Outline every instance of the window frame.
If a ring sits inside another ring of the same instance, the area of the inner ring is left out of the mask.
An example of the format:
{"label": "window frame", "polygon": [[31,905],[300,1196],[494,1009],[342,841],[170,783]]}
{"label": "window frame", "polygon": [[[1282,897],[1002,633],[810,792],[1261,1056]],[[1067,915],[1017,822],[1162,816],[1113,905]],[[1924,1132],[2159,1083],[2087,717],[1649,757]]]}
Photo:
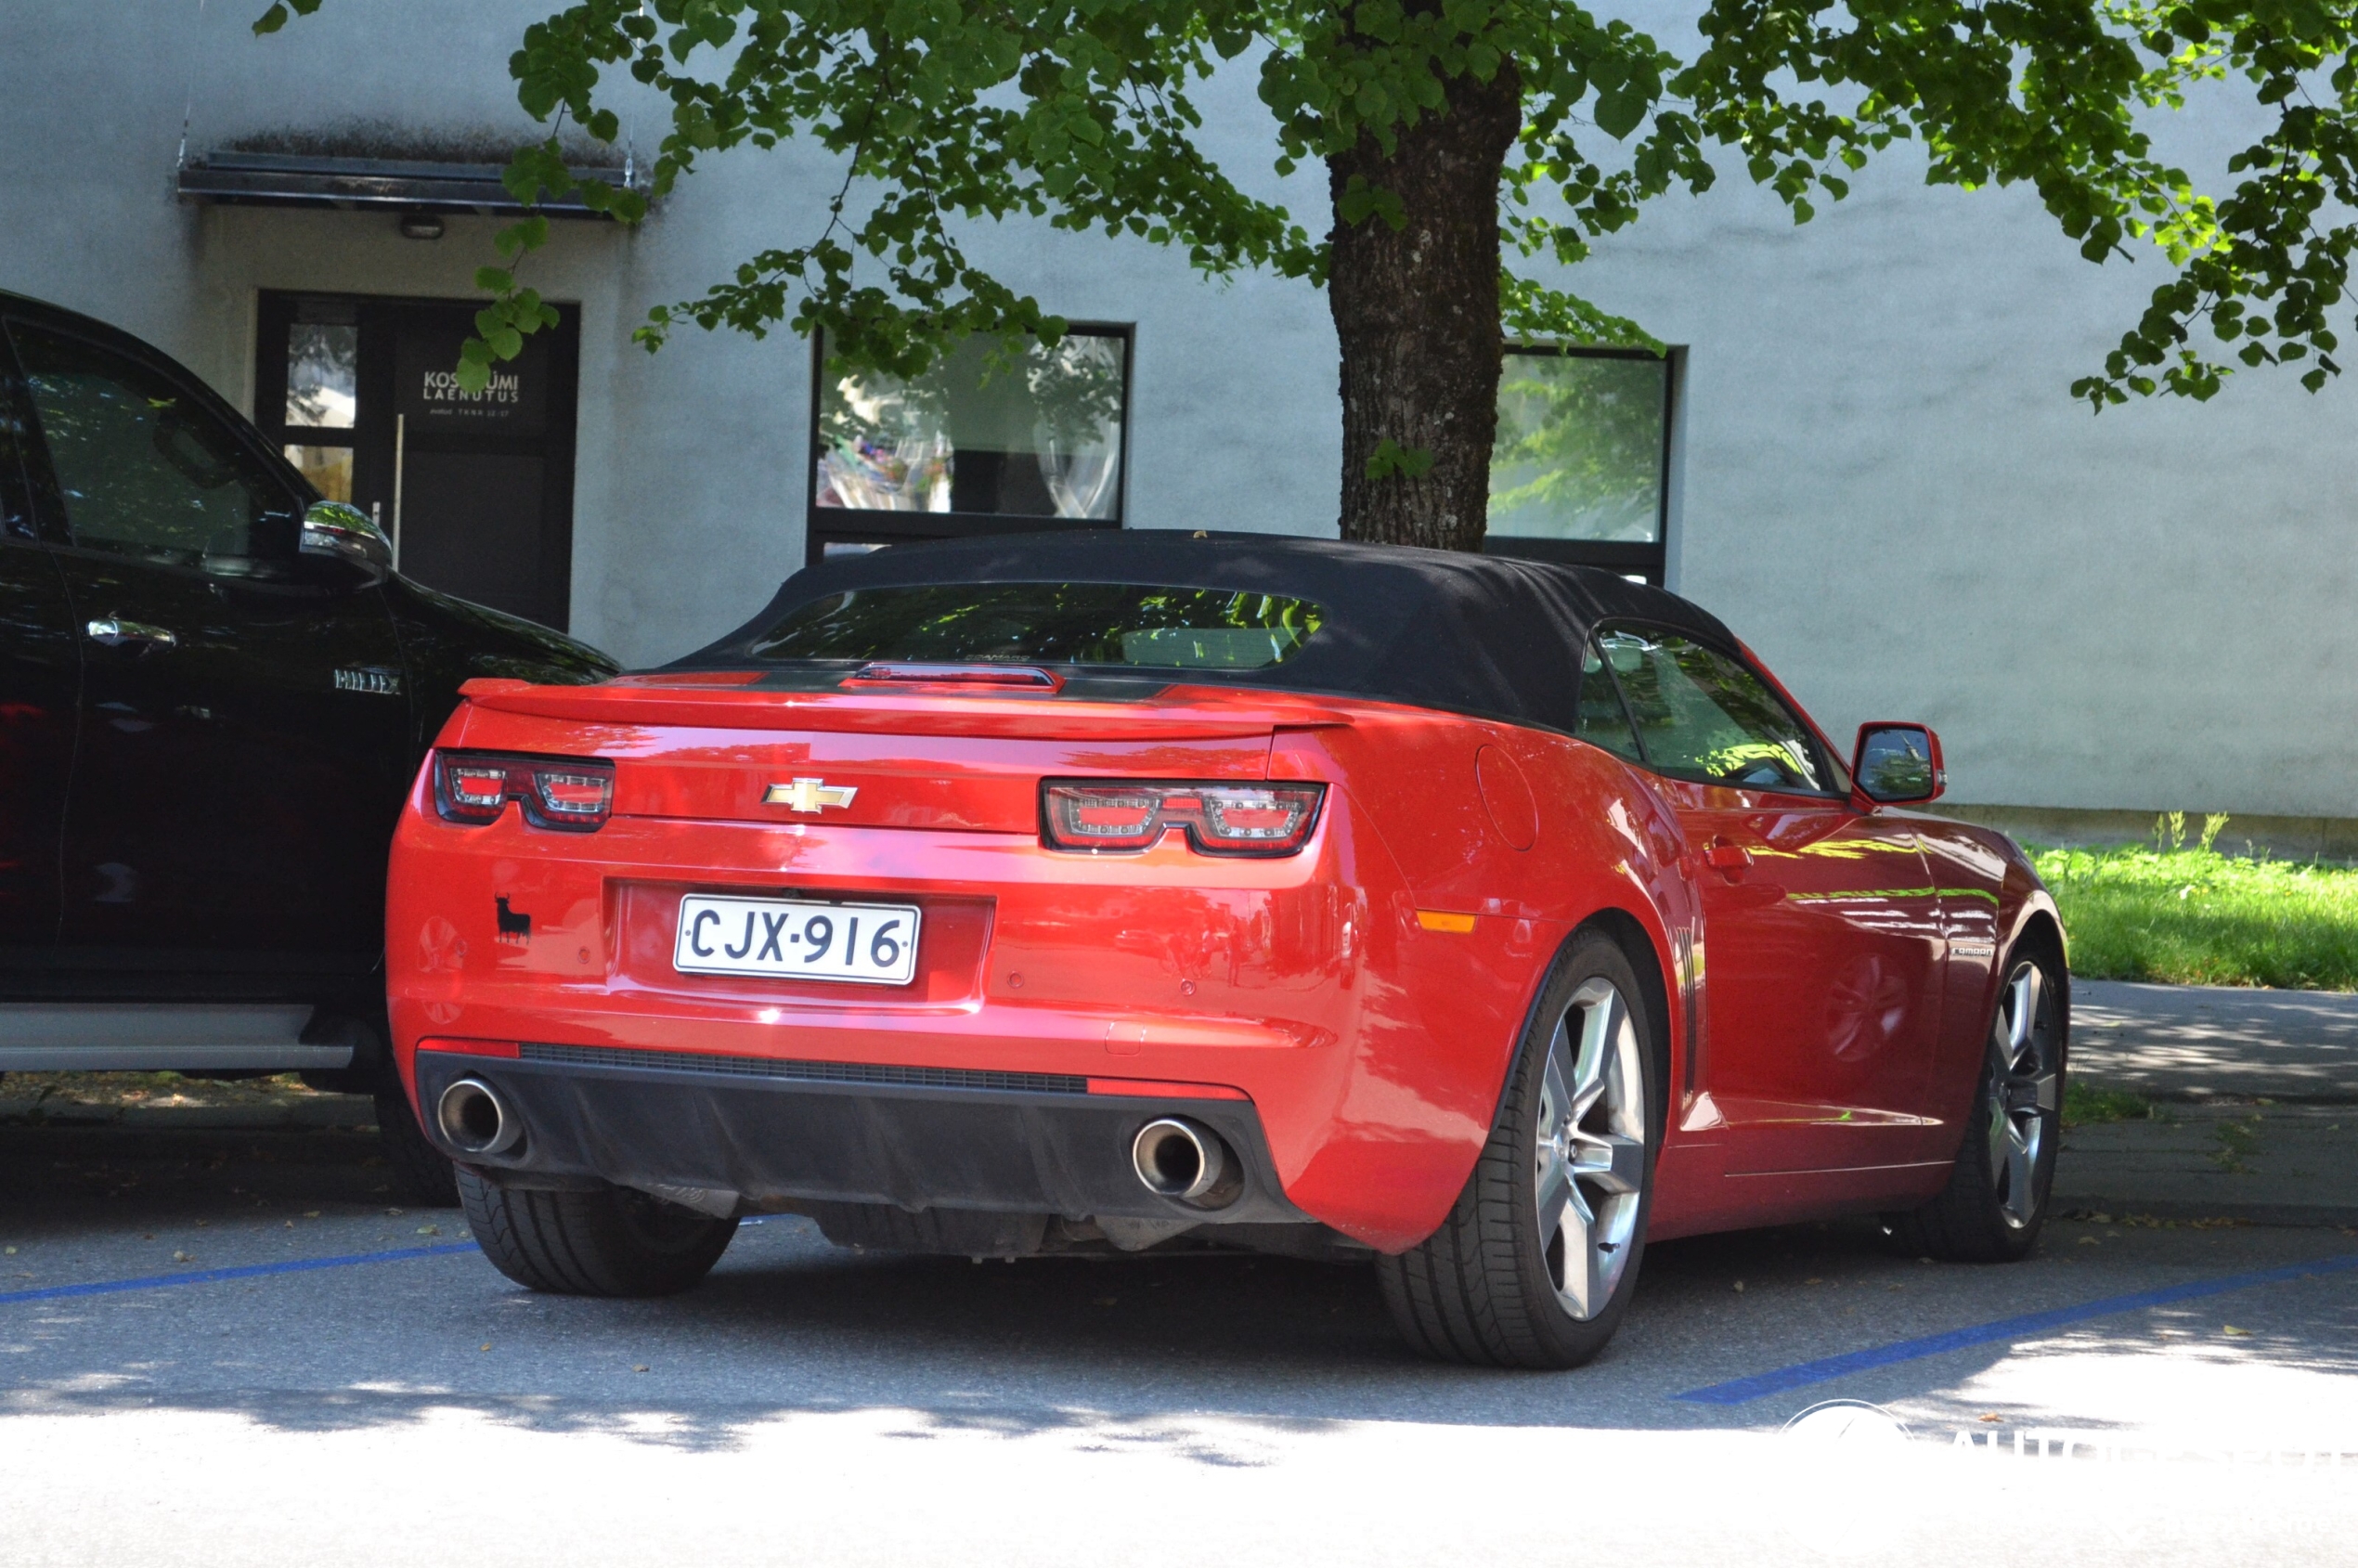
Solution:
{"label": "window frame", "polygon": [[[284,421],[289,383],[287,352],[292,328],[304,323],[305,312],[323,308],[352,315],[352,321],[316,324],[358,326],[356,297],[295,291],[262,291],[258,302],[253,428],[273,453],[300,476],[303,471],[285,456],[285,447],[295,445],[339,448],[352,455],[356,484],[360,458],[360,428],[356,396],[354,425],[343,428],[292,426]],[[304,479],[304,487],[317,499],[317,487]]]}
{"label": "window frame", "polygon": [[[28,387],[23,381],[6,329],[8,316],[0,315],[0,540],[45,546],[60,542],[47,507],[38,502],[32,471],[34,447],[43,441]],[[43,445],[40,460],[46,467],[46,451]]]}
{"label": "window frame", "polygon": [[[1848,770],[1820,729],[1780,683],[1740,648],[1720,643],[1687,628],[1625,616],[1599,622],[1589,627],[1584,646],[1595,646],[1599,662],[1614,693],[1642,760],[1631,764],[1657,778],[1694,787],[1724,789],[1811,800],[1847,801],[1852,794]],[[1823,790],[1736,784],[1684,777],[1663,770],[1652,762],[1642,728],[1635,722],[1634,710],[1598,640],[1607,633],[1625,629],[1678,638],[1732,661],[1756,680],[1819,751],[1831,784]],[[1575,710],[1581,693],[1574,691]]]}
{"label": "window frame", "polygon": [[1135,357],[1136,324],[1095,320],[1069,321],[1066,334],[1114,337],[1122,341],[1121,421],[1117,450],[1113,516],[1109,519],[1083,519],[953,512],[897,512],[820,506],[817,499],[821,411],[826,384],[823,332],[813,331],[804,473],[806,488],[806,564],[819,564],[830,544],[879,546],[924,540],[1088,529],[1118,529],[1126,525]]}
{"label": "window frame", "polygon": [[[19,460],[37,535],[49,548],[142,567],[217,578],[231,577],[275,577],[300,565],[300,523],[317,494],[292,465],[269,446],[249,421],[201,380],[144,342],[98,324],[33,310],[0,310],[0,349],[25,430]],[[277,545],[268,554],[220,558],[260,564],[261,573],[223,571],[198,562],[173,561],[115,542],[76,538],[28,371],[13,340],[12,329],[26,329],[73,341],[136,366],[171,386],[219,426],[253,466],[252,477],[278,485],[287,507],[285,538],[252,540]]]}
{"label": "window frame", "polygon": [[1658,355],[1648,350],[1605,347],[1509,344],[1501,357],[1511,356],[1641,360],[1663,365],[1662,445],[1660,453],[1656,533],[1652,542],[1569,539],[1501,535],[1484,530],[1483,552],[1592,567],[1638,577],[1654,587],[1665,587],[1671,525],[1674,459],[1683,353],[1676,345]]}

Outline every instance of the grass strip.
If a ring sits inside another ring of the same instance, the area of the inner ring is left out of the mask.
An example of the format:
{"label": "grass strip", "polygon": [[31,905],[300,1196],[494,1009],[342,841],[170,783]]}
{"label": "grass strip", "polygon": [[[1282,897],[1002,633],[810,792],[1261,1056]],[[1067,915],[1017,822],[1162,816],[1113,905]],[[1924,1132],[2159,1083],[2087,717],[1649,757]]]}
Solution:
{"label": "grass strip", "polygon": [[2061,1121],[2066,1128],[2134,1121],[2169,1121],[2168,1113],[2145,1096],[2131,1091],[2102,1087],[2066,1077]]}
{"label": "grass strip", "polygon": [[2071,970],[2082,978],[2190,984],[2358,991],[2358,868],[2327,863],[2278,861],[2262,854],[2230,855],[2198,844],[2181,848],[2047,849],[2032,852],[2040,874],[2055,896],[2069,940]]}

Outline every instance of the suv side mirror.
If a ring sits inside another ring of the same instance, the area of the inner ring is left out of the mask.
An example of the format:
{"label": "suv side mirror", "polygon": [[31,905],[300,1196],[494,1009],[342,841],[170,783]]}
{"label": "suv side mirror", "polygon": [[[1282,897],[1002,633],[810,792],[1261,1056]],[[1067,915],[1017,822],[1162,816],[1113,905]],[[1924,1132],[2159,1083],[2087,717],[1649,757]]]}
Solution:
{"label": "suv side mirror", "polygon": [[1869,722],[1859,729],[1852,766],[1854,787],[1859,795],[1877,804],[1920,804],[1937,798],[1945,789],[1946,779],[1939,743],[1933,730],[1922,724],[1896,722]]}
{"label": "suv side mirror", "polygon": [[371,579],[380,579],[391,572],[392,551],[388,540],[369,516],[347,503],[325,500],[312,504],[304,512],[300,529],[300,551],[304,555],[339,560],[357,568]]}

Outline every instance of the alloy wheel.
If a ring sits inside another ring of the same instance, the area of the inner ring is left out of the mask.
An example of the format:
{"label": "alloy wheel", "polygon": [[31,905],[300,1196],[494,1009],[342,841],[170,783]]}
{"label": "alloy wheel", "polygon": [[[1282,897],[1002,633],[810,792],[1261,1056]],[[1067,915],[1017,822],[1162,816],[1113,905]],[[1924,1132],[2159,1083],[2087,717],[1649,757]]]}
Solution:
{"label": "alloy wheel", "polygon": [[1584,1321],[1607,1306],[1628,1264],[1639,1213],[1649,1132],[1642,1046],[1626,1002],[1611,979],[1590,978],[1574,993],[1551,1035],[1539,1097],[1535,1177],[1539,1240],[1560,1303],[1569,1315]]}
{"label": "alloy wheel", "polygon": [[1989,1129],[1989,1162],[2001,1214],[2010,1227],[2020,1229],[2036,1218],[2041,1200],[2035,1174],[2059,1116],[2060,1088],[2055,1034],[2055,1004],[2045,970],[2036,962],[2025,959],[2015,965],[2002,991],[1990,1038],[1992,1089]]}

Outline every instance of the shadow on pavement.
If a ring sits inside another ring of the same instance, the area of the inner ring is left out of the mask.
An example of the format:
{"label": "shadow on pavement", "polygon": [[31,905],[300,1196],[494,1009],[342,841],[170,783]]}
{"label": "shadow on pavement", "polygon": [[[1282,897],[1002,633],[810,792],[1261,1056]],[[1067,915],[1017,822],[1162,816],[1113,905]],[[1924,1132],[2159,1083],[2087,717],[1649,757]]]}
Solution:
{"label": "shadow on pavement", "polygon": [[[237,1414],[281,1430],[312,1432],[411,1423],[454,1408],[532,1431],[604,1432],[667,1445],[729,1447],[752,1425],[794,1413],[879,1411],[912,1443],[941,1432],[1084,1432],[1113,1445],[1147,1445],[1213,1465],[1259,1464],[1251,1433],[1357,1421],[1669,1429],[1763,1426],[1836,1392],[1884,1400],[1957,1384],[2015,1353],[2002,1342],[1886,1369],[1867,1380],[1731,1408],[1677,1403],[1680,1391],[1800,1361],[2166,1282],[2332,1252],[2347,1244],[2333,1233],[2247,1231],[2168,1249],[2161,1231],[2075,1247],[2086,1226],[2060,1225],[2040,1258],[2011,1268],[1939,1267],[1889,1255],[1862,1223],[1686,1239],[1652,1249],[1636,1308],[1600,1360],[1575,1373],[1518,1373],[1430,1364],[1394,1339],[1368,1268],[1221,1254],[991,1263],[857,1253],[828,1248],[805,1222],[781,1218],[749,1227],[704,1287],[668,1301],[606,1302],[530,1295],[471,1256],[375,1264],[253,1281],[19,1306],[0,1325],[0,1410],[87,1412],[136,1407]],[[0,1128],[0,1224],[59,1238],[180,1223],[278,1224],[279,1204],[384,1204],[371,1133],[176,1134]],[[2358,1372],[2358,1325],[2346,1301],[2326,1316],[2275,1324],[2231,1346],[2243,1361],[2345,1376]],[[2128,1315],[2038,1336],[2072,1353],[2156,1354],[2147,1322]],[[317,1251],[351,1251],[322,1230]]]}
{"label": "shadow on pavement", "polygon": [[161,1201],[196,1203],[225,1196],[259,1193],[273,1197],[366,1203],[381,1201],[393,1186],[374,1127],[297,1131],[182,1130],[113,1126],[0,1124],[0,1205],[32,1208],[58,1199],[142,1196]]}

